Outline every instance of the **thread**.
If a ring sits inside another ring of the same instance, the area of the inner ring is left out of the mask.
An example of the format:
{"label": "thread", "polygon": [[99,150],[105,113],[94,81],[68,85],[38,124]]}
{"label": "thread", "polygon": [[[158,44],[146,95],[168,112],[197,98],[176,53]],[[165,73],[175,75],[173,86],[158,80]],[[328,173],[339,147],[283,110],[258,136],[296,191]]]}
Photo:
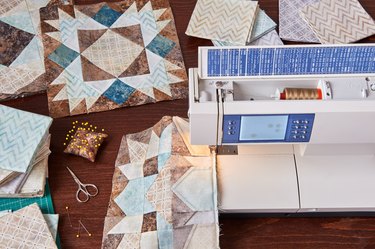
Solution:
{"label": "thread", "polygon": [[321,100],[322,98],[322,93],[321,89],[300,88],[299,88],[285,88],[283,92],[281,93],[280,94],[280,99],[283,100]]}

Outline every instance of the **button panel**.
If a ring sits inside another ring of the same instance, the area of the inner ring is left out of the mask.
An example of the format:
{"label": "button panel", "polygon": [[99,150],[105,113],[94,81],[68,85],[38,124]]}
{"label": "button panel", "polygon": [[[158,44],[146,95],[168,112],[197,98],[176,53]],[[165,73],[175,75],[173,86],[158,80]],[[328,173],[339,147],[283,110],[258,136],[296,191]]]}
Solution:
{"label": "button panel", "polygon": [[282,140],[255,141],[241,141],[239,140],[241,121],[241,115],[224,115],[223,124],[222,142],[225,143],[286,143],[306,143],[310,141],[314,120],[316,114],[289,114],[288,117],[288,122],[285,134],[285,138]]}
{"label": "button panel", "polygon": [[309,142],[310,140],[312,129],[313,124],[315,115],[313,114],[291,114],[293,115],[289,115],[288,128],[287,127],[286,141],[289,142]]}
{"label": "button panel", "polygon": [[238,143],[239,137],[240,124],[241,116],[227,115],[229,116],[224,116],[223,125],[223,142],[226,143]]}

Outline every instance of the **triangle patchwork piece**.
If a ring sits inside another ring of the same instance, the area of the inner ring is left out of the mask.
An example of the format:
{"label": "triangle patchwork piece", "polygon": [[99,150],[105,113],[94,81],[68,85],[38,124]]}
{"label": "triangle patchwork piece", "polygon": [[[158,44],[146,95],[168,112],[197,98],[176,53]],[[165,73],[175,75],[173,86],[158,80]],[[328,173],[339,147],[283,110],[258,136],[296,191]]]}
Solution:
{"label": "triangle patchwork piece", "polygon": [[107,30],[105,29],[101,30],[78,30],[79,46],[81,54],[84,51],[99,39]]}
{"label": "triangle patchwork piece", "polygon": [[142,33],[140,25],[135,25],[131,26],[118,28],[112,28],[111,30],[121,35],[125,38],[143,47],[144,47],[144,43],[142,37]]}
{"label": "triangle patchwork piece", "polygon": [[127,77],[141,75],[150,73],[149,66],[147,58],[146,52],[144,49],[141,53],[134,61],[119,77]]}
{"label": "triangle patchwork piece", "polygon": [[42,22],[41,23],[41,28],[42,32],[46,33],[51,32],[53,32],[60,31],[45,21]]}
{"label": "triangle patchwork piece", "polygon": [[107,80],[101,80],[88,82],[84,82],[87,84],[91,87],[93,88],[102,95],[113,83],[116,79],[111,79]]}
{"label": "triangle patchwork piece", "polygon": [[27,12],[23,11],[16,14],[15,15],[7,16],[0,17],[0,21],[9,24],[9,25],[21,30],[27,32],[31,34],[36,34],[30,14]]}
{"label": "triangle patchwork piece", "polygon": [[68,87],[64,86],[53,99],[53,101],[59,101],[68,99],[67,88]]}
{"label": "triangle patchwork piece", "polygon": [[155,20],[158,20],[163,14],[167,9],[168,8],[163,8],[161,9],[153,10],[153,15],[154,13]]}
{"label": "triangle patchwork piece", "polygon": [[80,18],[78,19],[84,20],[82,25],[84,28],[84,30],[96,30],[107,29],[107,27],[93,19],[94,18],[89,17],[83,13],[76,9],[76,15]]}
{"label": "triangle patchwork piece", "polygon": [[111,28],[114,28],[132,26],[138,24],[140,24],[136,3],[136,0],[112,25]]}
{"label": "triangle patchwork piece", "polygon": [[158,31],[160,32],[172,21],[170,20],[162,20],[164,21],[159,21],[155,24],[157,24]]}
{"label": "triangle patchwork piece", "polygon": [[115,79],[116,77],[103,70],[92,63],[87,59],[83,56],[81,54],[81,60],[82,62],[81,67],[82,65],[83,80],[86,81],[98,81],[111,79]]}
{"label": "triangle patchwork piece", "polygon": [[[60,24],[58,20],[46,20],[42,23],[46,23],[53,27],[53,28],[57,30],[54,31],[58,31],[60,28]],[[47,32],[52,32],[50,31],[44,31]]]}
{"label": "triangle patchwork piece", "polygon": [[61,43],[62,42],[61,39],[61,35],[60,31],[55,32],[45,33],[46,35]]}

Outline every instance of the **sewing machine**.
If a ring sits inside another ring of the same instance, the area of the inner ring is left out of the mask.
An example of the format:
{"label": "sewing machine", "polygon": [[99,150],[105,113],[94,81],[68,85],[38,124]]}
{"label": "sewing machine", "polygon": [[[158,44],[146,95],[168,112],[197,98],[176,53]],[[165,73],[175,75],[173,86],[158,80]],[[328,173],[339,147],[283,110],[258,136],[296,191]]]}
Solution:
{"label": "sewing machine", "polygon": [[189,79],[190,95],[189,99],[190,135],[191,144],[216,146],[216,157],[219,197],[219,208],[222,212],[233,213],[283,213],[375,211],[375,44],[332,46],[238,47],[199,47],[199,66],[189,70]]}

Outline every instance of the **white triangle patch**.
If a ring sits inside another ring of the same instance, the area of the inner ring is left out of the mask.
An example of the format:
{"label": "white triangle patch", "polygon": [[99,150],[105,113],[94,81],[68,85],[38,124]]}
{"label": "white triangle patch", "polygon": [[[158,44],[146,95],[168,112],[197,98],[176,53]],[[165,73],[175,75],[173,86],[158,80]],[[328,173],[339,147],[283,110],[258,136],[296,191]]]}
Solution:
{"label": "white triangle patch", "polygon": [[65,71],[62,71],[60,75],[56,78],[55,78],[51,84],[52,85],[56,85],[67,84],[67,80],[66,78]]}
{"label": "white triangle patch", "polygon": [[130,163],[125,165],[119,166],[119,168],[123,174],[127,177],[128,180],[130,180],[143,177],[143,162],[138,162],[136,163]]}
{"label": "white triangle patch", "polygon": [[102,95],[113,83],[116,79],[108,79],[110,80],[93,81],[85,81],[85,83],[93,88]]}
{"label": "white triangle patch", "polygon": [[147,4],[145,4],[139,12],[140,13],[146,12],[147,11],[151,11],[152,13],[153,9],[151,3],[151,1],[148,1]]}
{"label": "white triangle patch", "polygon": [[159,145],[159,137],[154,133],[156,132],[152,131],[151,135],[147,152],[146,156],[146,160],[147,159],[154,157],[158,155]]}
{"label": "white triangle patch", "polygon": [[44,33],[47,35],[59,42],[61,43],[62,42],[61,39],[61,35],[59,31],[54,32]]}
{"label": "white triangle patch", "polygon": [[164,8],[162,9],[154,10],[153,13],[156,21],[157,20],[158,20],[167,9],[168,8]]}
{"label": "white triangle patch", "polygon": [[60,30],[60,27],[59,20],[45,20],[44,22],[48,23],[48,24],[58,30]]}
{"label": "white triangle patch", "polygon": [[67,90],[67,86],[64,86],[56,96],[54,97],[53,101],[59,101],[68,99]]}
{"label": "white triangle patch", "polygon": [[69,98],[69,104],[70,112],[71,112],[80,104],[83,99],[84,101],[84,98]]}
{"label": "white triangle patch", "polygon": [[68,14],[64,11],[59,8],[58,9],[59,18],[60,22],[63,20],[74,21],[74,18]]}
{"label": "white triangle patch", "polygon": [[174,64],[167,60],[164,60],[164,64],[165,64],[166,71],[170,71],[182,69],[183,68],[181,68],[175,64]]}
{"label": "white triangle patch", "polygon": [[86,105],[87,109],[91,108],[96,102],[99,98],[100,97],[99,93],[98,96],[91,97],[87,97],[85,98],[86,102]]}
{"label": "white triangle patch", "polygon": [[65,70],[76,77],[82,81],[83,81],[83,78],[81,58],[79,55]]}
{"label": "white triangle patch", "polygon": [[167,73],[169,80],[169,84],[171,84],[180,82],[184,81],[184,80],[170,73]]}
{"label": "white triangle patch", "polygon": [[160,32],[167,26],[170,21],[171,23],[171,20],[162,20],[164,21],[159,21],[156,23],[158,28],[159,33]]}

